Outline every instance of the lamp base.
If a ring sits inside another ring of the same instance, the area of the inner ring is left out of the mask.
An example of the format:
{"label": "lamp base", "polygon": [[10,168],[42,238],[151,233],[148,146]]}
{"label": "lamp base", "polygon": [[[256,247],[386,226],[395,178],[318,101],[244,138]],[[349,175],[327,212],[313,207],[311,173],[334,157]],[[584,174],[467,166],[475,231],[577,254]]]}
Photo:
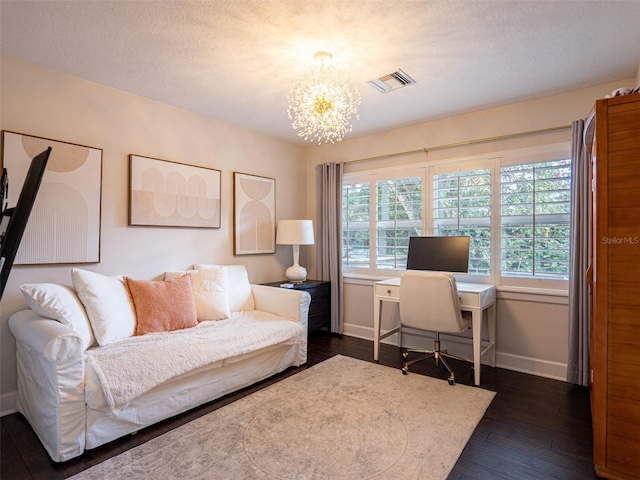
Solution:
{"label": "lamp base", "polygon": [[294,264],[286,270],[285,274],[288,280],[293,283],[302,283],[306,280],[307,272],[305,268],[297,264]]}

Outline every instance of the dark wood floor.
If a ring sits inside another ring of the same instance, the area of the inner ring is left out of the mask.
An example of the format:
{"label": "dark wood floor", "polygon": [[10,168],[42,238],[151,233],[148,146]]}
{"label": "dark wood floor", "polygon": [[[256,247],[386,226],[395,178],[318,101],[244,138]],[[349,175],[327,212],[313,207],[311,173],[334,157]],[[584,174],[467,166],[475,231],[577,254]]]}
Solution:
{"label": "dark wood floor", "polygon": [[[593,470],[590,410],[588,389],[556,381],[496,368],[482,367],[482,387],[498,392],[450,474],[449,479],[559,479],[564,480],[597,478]],[[344,336],[317,334],[310,339],[308,363],[303,367],[289,370],[260,383],[143,430],[136,435],[128,436],[87,452],[83,456],[61,464],[52,462],[28,424],[20,414],[7,415],[1,419],[0,477],[4,480],[13,479],[60,479],[68,477],[190,421],[337,354],[372,361],[372,342]],[[412,374],[423,374],[445,379],[447,373],[430,360],[412,365]],[[401,367],[401,355],[396,347],[381,344],[380,363],[394,367]],[[472,371],[469,365],[452,361],[458,383],[472,385]]]}

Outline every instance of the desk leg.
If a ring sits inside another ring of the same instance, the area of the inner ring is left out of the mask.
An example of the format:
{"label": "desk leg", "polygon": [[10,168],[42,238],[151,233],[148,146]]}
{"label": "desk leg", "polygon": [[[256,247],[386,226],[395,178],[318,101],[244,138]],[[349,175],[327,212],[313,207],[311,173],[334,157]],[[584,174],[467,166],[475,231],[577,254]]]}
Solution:
{"label": "desk leg", "polygon": [[374,296],[374,329],[373,333],[374,353],[374,361],[378,361],[379,346],[380,340],[381,321],[382,307],[382,302],[379,298]]}
{"label": "desk leg", "polygon": [[490,365],[495,368],[496,364],[496,340],[495,336],[496,328],[496,304],[495,302],[487,308],[488,319],[489,341],[489,345],[491,345],[491,350],[489,355]]}
{"label": "desk leg", "polygon": [[481,347],[482,313],[481,309],[474,309],[472,312],[472,324],[473,346],[474,368],[474,378],[476,387],[480,385],[481,359]]}

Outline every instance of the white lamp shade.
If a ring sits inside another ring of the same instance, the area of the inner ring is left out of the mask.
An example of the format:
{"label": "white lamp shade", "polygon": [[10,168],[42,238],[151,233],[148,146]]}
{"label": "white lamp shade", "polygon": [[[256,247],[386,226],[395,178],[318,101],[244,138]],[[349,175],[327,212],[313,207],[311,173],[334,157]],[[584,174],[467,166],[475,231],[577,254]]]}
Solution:
{"label": "white lamp shade", "polygon": [[279,220],[277,227],[276,243],[286,245],[314,245],[314,233],[312,220]]}
{"label": "white lamp shade", "polygon": [[311,220],[279,220],[278,225],[276,239],[276,244],[293,245],[293,265],[286,270],[286,275],[289,281],[296,283],[301,283],[305,281],[307,273],[305,268],[299,265],[299,245],[310,245],[314,244],[314,238],[313,225]]}

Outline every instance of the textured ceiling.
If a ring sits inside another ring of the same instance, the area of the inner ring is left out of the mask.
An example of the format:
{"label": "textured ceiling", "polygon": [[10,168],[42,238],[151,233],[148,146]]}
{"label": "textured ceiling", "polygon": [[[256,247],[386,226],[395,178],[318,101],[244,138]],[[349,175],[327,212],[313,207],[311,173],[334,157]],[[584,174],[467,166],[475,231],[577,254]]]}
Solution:
{"label": "textured ceiling", "polygon": [[[314,52],[322,50],[334,53],[334,65],[344,71],[357,85],[363,99],[350,137],[634,77],[640,63],[640,1],[550,1],[293,0],[127,1],[0,1],[2,53],[293,142],[309,145],[292,130],[286,111],[288,86],[312,64]],[[366,82],[400,68],[415,79],[417,84],[382,95]]]}

